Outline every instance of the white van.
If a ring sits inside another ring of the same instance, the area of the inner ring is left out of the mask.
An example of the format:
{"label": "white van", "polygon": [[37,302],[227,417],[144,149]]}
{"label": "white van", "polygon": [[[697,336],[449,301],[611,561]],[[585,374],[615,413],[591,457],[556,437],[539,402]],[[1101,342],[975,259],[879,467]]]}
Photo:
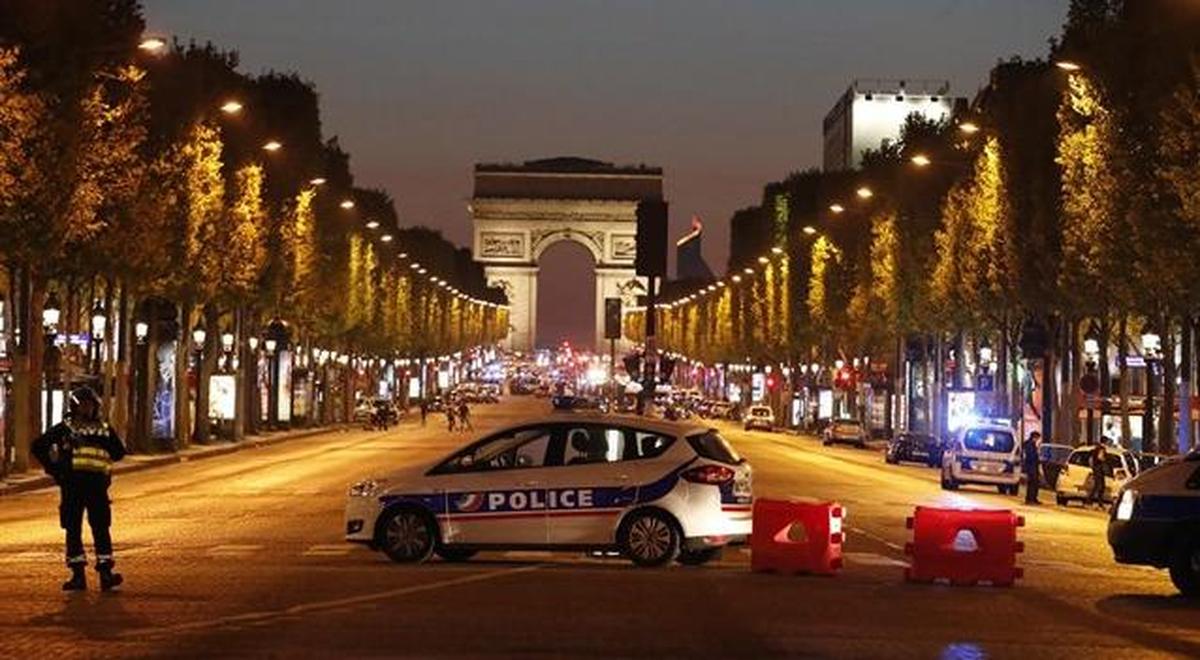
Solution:
{"label": "white van", "polygon": [[1111,512],[1107,535],[1117,563],[1145,565],[1168,569],[1173,583],[1185,596],[1200,597],[1200,451],[1194,451],[1184,458],[1174,459],[1162,465],[1146,470],[1124,485]]}
{"label": "white van", "polygon": [[1020,446],[1011,428],[1000,424],[983,423],[968,425],[959,430],[942,457],[941,488],[956,491],[961,484],[995,485],[1001,494],[1017,494],[1021,478],[1020,461]]}

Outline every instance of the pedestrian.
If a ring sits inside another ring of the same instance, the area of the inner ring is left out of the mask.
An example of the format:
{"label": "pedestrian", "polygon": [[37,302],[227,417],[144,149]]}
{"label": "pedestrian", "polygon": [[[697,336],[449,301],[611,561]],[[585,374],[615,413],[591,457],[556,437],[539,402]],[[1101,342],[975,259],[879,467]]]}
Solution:
{"label": "pedestrian", "polygon": [[420,402],[420,411],[421,423],[422,427],[426,426],[429,409],[429,405],[426,399],[422,398]]}
{"label": "pedestrian", "polygon": [[101,419],[99,398],[90,388],[82,387],[71,391],[66,419],[52,427],[34,441],[32,448],[33,455],[60,488],[60,524],[66,535],[66,563],[72,575],[62,586],[64,591],[85,590],[87,558],[82,536],[83,519],[85,511],[92,534],[101,589],[107,591],[121,584],[124,578],[118,573],[113,572],[114,562],[110,530],[112,514],[108,490],[111,480],[111,465],[126,455],[124,444],[108,424]]}
{"label": "pedestrian", "polygon": [[1096,444],[1091,460],[1092,480],[1092,487],[1089,493],[1089,503],[1094,504],[1103,509],[1105,505],[1104,499],[1106,487],[1107,452],[1103,444]]}
{"label": "pedestrian", "polygon": [[1037,431],[1032,431],[1022,445],[1022,452],[1023,470],[1026,480],[1026,491],[1025,504],[1039,505],[1040,473],[1040,458],[1039,454],[1041,434]]}
{"label": "pedestrian", "polygon": [[466,431],[473,431],[473,425],[470,418],[470,412],[469,405],[465,399],[459,401],[458,410],[459,425],[461,430]]}
{"label": "pedestrian", "polygon": [[456,430],[456,415],[454,407],[451,402],[445,402],[444,406],[447,423],[448,431],[453,432]]}

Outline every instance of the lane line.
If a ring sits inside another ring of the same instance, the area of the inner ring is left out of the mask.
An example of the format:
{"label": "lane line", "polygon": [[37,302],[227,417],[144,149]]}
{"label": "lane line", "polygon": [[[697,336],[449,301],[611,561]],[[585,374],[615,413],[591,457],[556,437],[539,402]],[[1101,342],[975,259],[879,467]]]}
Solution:
{"label": "lane line", "polygon": [[143,628],[117,632],[116,637],[153,637],[192,632],[232,625],[265,625],[279,619],[294,617],[366,604],[406,595],[432,591],[540,570],[541,564],[493,571],[394,589],[375,593],[290,606],[283,609],[253,612],[167,626]]}
{"label": "lane line", "polygon": [[858,527],[847,525],[846,529],[851,532],[856,533],[883,544],[888,547],[902,554],[904,553],[904,546],[895,543]]}

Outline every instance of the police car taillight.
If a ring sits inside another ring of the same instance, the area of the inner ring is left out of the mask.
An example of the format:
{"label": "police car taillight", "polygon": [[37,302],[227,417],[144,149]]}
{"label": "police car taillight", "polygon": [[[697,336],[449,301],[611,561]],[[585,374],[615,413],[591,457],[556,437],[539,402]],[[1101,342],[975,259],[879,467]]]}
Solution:
{"label": "police car taillight", "polygon": [[707,465],[694,468],[684,471],[680,476],[688,482],[707,484],[722,484],[732,480],[735,475],[735,471],[727,467],[712,465]]}

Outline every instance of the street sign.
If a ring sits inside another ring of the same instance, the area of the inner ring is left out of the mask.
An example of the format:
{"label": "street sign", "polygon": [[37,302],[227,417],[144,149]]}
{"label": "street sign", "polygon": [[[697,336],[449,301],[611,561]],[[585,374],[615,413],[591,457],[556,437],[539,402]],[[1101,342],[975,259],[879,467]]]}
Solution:
{"label": "street sign", "polygon": [[622,335],[621,321],[622,311],[622,300],[618,297],[607,297],[605,300],[605,339],[620,339]]}

